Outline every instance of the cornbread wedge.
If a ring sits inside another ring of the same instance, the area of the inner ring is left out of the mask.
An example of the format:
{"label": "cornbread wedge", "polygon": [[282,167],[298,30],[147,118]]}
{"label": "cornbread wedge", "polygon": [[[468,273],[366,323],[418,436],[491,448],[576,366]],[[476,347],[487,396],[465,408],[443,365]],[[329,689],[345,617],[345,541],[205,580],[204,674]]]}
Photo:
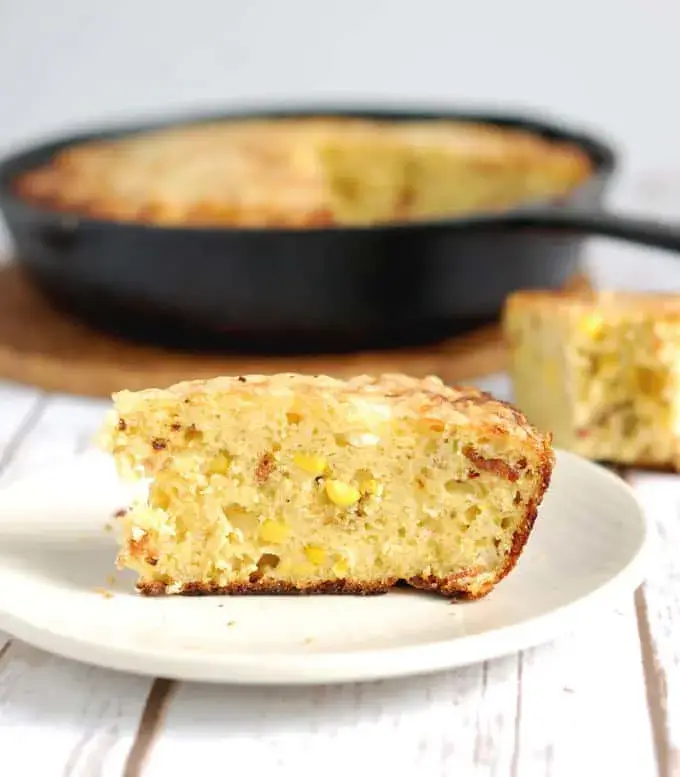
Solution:
{"label": "cornbread wedge", "polygon": [[586,294],[548,291],[515,292],[507,301],[504,316],[504,330],[509,344],[515,401],[531,422],[551,431],[557,445],[592,459],[631,465],[679,469],[680,465],[680,296],[665,294],[608,292]]}
{"label": "cornbread wedge", "polygon": [[123,541],[118,563],[139,573],[138,590],[144,594],[273,593],[383,593],[399,581],[454,597],[475,598],[485,595],[513,568],[528,538],[555,462],[549,438],[531,427],[516,409],[476,390],[447,388],[437,377],[418,380],[402,375],[362,376],[346,381],[319,376],[281,374],[270,376],[244,376],[178,384],[166,390],[118,393],[104,430],[103,446],[114,455],[120,474],[127,479],[150,478],[148,497],[135,504],[120,520]]}

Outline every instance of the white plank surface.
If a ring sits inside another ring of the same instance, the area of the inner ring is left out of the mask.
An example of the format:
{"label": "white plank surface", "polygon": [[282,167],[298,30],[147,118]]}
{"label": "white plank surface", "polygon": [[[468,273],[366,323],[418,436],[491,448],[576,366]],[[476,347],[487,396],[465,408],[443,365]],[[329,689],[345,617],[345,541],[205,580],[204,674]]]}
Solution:
{"label": "white plank surface", "polygon": [[0,772],[16,777],[26,777],[66,775],[70,777],[89,777],[93,775],[122,775],[125,762],[135,737],[149,686],[148,680],[114,673],[60,659],[20,643],[14,640],[0,662]]}
{"label": "white plank surface", "polygon": [[[195,741],[203,740],[207,758],[214,763],[223,763],[227,757],[238,763],[248,763],[254,774],[270,773],[303,777],[324,773],[331,777],[353,773],[403,775],[469,774],[477,752],[486,746],[478,740],[477,731],[493,732],[500,746],[504,738],[506,767],[510,763],[512,727],[496,729],[493,719],[513,720],[516,694],[516,657],[499,662],[493,672],[495,704],[481,704],[490,680],[482,665],[423,678],[330,687],[277,689],[207,688],[191,684],[180,685],[167,717],[164,730],[151,752],[145,775],[152,777],[168,774],[168,769],[188,770],[196,759]],[[494,774],[485,769],[478,774]]]}
{"label": "white plank surface", "polygon": [[633,603],[629,601],[610,612],[603,612],[596,623],[569,638],[560,640],[549,647],[533,649],[522,653],[516,773],[522,777],[625,774],[636,775],[653,775],[656,770],[652,734],[646,701],[641,652]]}
{"label": "white plank surface", "polygon": [[[150,680],[105,671],[58,658],[13,640],[8,642],[6,637],[0,656],[0,773],[13,777],[116,775],[121,775],[135,737],[150,685]],[[78,450],[96,427],[102,412],[102,405],[59,398],[45,398],[30,390],[1,387],[0,392],[0,435],[6,455],[0,481],[14,478],[36,467],[47,467]]]}
{"label": "white plank surface", "polygon": [[583,633],[513,656],[461,671],[417,679],[338,688],[285,690],[213,688],[182,684],[167,717],[164,730],[151,751],[145,776],[160,777],[173,768],[188,769],[195,758],[195,742],[201,739],[212,762],[233,758],[251,765],[257,773],[308,776],[316,775],[321,760],[328,775],[341,775],[361,768],[397,775],[507,775],[564,777],[607,773],[656,774],[656,769],[633,602],[629,601]]}
{"label": "white plank surface", "polygon": [[[26,434],[41,412],[42,398],[41,394],[37,391],[7,383],[0,385],[0,485],[1,485],[18,447]],[[0,658],[6,650],[7,636],[0,632]]]}
{"label": "white plank surface", "polygon": [[638,473],[629,479],[647,512],[653,528],[652,562],[643,591],[643,599],[640,617],[646,619],[649,632],[649,664],[648,679],[650,698],[657,707],[655,721],[663,770],[669,774],[680,774],[680,477],[673,475]]}

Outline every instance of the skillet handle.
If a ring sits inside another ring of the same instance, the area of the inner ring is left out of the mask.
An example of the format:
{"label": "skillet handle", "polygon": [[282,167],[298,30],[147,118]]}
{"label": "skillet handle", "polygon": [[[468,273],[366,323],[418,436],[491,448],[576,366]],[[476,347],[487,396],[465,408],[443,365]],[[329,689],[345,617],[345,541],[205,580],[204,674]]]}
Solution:
{"label": "skillet handle", "polygon": [[539,210],[513,214],[501,223],[506,227],[525,230],[542,229],[615,238],[642,245],[680,252],[680,226],[650,219],[633,217],[600,211],[589,212],[577,211],[549,211]]}

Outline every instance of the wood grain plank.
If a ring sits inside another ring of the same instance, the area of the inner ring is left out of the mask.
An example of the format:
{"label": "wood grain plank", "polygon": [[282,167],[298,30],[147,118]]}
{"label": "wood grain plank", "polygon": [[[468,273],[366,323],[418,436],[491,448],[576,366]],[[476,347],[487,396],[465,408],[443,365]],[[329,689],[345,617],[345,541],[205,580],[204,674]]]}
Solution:
{"label": "wood grain plank", "polygon": [[680,553],[680,476],[649,473],[629,473],[627,479],[635,489],[650,521],[651,537],[650,562],[638,609],[641,635],[645,641],[644,647],[648,654],[648,697],[654,723],[661,777],[677,777],[680,773]]}
{"label": "wood grain plank", "polygon": [[247,763],[252,774],[274,773],[283,776],[375,774],[436,776],[454,774],[494,776],[507,775],[512,750],[516,692],[516,657],[512,657],[443,674],[394,681],[308,688],[241,688],[180,684],[167,715],[164,734],[150,751],[144,777],[166,777],[168,773],[190,771],[196,763],[196,741],[201,741],[201,757],[212,763]]}
{"label": "wood grain plank", "polygon": [[654,640],[650,627],[646,601],[641,587],[635,594],[635,603],[641,647],[646,689],[646,693],[656,757],[659,769],[659,775],[666,777],[672,774],[674,770],[671,766],[672,754],[668,746],[666,706],[667,690],[665,686],[665,676],[660,670],[654,651]]}
{"label": "wood grain plank", "polygon": [[161,733],[166,713],[172,700],[173,693],[178,685],[174,681],[158,677],[151,686],[139,724],[133,745],[130,750],[124,768],[123,777],[140,777],[142,773],[156,737]]}
{"label": "wood grain plank", "polygon": [[516,750],[517,690],[521,677],[520,655],[511,655],[499,660],[485,662],[482,668],[482,688],[476,723],[476,739],[472,774],[493,777],[506,777],[510,774],[513,757]]}
{"label": "wood grain plank", "polygon": [[523,652],[519,702],[517,750],[512,777],[570,777],[574,775],[633,774],[637,777],[654,777],[657,773],[651,727],[647,710],[642,662],[634,606],[632,597],[616,610],[602,613],[600,617],[585,624],[579,632],[548,645]]}
{"label": "wood grain plank", "polygon": [[[0,769],[11,762],[13,777],[32,777],[36,775],[74,777],[104,774],[121,775],[134,741],[151,682],[147,679],[111,672],[61,659],[12,639],[0,660]],[[16,444],[0,478],[0,482],[25,474],[37,467],[48,467],[72,453],[98,427],[103,407],[58,397],[46,401],[42,413],[32,421]],[[3,405],[0,401],[0,437],[2,432]]]}

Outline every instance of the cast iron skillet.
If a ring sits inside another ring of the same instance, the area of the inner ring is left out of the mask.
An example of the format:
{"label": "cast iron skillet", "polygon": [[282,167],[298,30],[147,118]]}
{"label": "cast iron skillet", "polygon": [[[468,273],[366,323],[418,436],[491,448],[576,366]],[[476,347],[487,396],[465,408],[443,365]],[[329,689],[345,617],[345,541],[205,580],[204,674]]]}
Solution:
{"label": "cast iron skillet", "polygon": [[[82,134],[15,154],[0,163],[0,206],[14,243],[16,258],[53,301],[96,326],[127,336],[172,347],[196,349],[290,351],[341,350],[427,342],[496,318],[509,291],[521,288],[560,286],[579,270],[584,235],[604,235],[671,250],[680,250],[680,231],[665,225],[602,212],[603,193],[616,167],[615,154],[606,143],[570,129],[529,118],[454,111],[324,108],[315,107],[295,110],[242,110],[118,128],[105,132]],[[137,130],[217,118],[346,115],[405,121],[417,119],[457,118],[528,129],[547,137],[577,142],[594,161],[594,171],[587,183],[561,201],[543,201],[499,214],[382,226],[293,229],[247,228],[170,228],[76,218],[32,206],[11,193],[10,182],[19,173],[46,161],[54,152],[77,141],[97,137],[115,137]]]}

